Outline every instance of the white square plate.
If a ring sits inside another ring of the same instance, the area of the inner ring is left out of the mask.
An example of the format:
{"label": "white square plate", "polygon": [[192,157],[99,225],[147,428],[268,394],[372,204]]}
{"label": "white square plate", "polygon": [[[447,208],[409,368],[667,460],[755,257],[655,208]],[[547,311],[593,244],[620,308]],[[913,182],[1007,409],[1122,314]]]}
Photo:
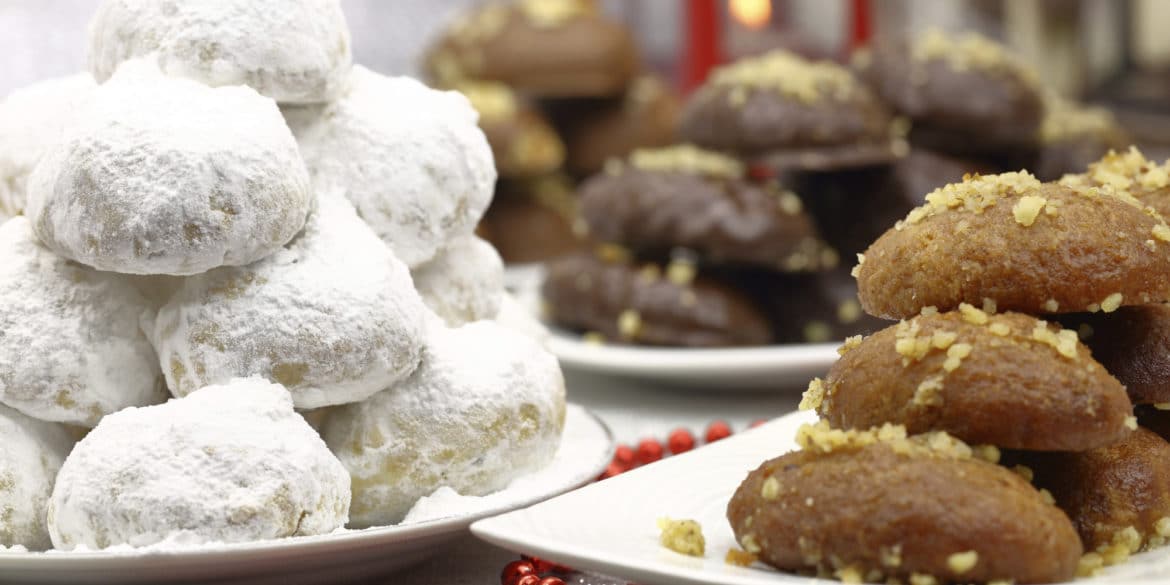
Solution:
{"label": "white square plate", "polygon": [[[758,564],[746,568],[725,564],[725,553],[736,544],[725,516],[726,503],[743,478],[763,462],[795,448],[794,437],[800,424],[816,420],[812,411],[788,414],[767,424],[682,455],[672,457],[533,506],[472,524],[472,532],[486,541],[519,552],[531,554],[583,570],[588,570],[628,579],[643,585],[713,584],[728,585],[759,585],[836,583],[781,573]],[[1134,556],[1128,563],[1107,569],[1094,579],[1078,580],[1077,584],[1170,583],[1170,547]],[[699,521],[707,542],[705,558],[687,557],[659,546],[656,520],[662,516]]]}

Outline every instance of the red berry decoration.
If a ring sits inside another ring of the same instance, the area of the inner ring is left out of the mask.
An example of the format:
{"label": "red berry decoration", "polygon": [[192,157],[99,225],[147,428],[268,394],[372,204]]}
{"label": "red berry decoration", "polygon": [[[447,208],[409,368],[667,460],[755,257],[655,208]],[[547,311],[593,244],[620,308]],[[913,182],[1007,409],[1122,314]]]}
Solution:
{"label": "red berry decoration", "polygon": [[536,575],[536,570],[532,563],[524,560],[519,560],[508,563],[504,568],[501,574],[501,581],[502,585],[518,585],[519,578],[529,575]]}
{"label": "red berry decoration", "polygon": [[667,446],[669,450],[672,454],[679,454],[693,449],[695,445],[695,441],[693,436],[686,428],[678,428],[671,432],[668,437]]}
{"label": "red berry decoration", "polygon": [[554,576],[549,576],[539,581],[538,585],[565,585],[565,582],[561,578]]}
{"label": "red berry decoration", "polygon": [[650,464],[663,458],[663,447],[657,440],[649,438],[639,442],[637,449],[637,460],[643,464]]}
{"label": "red berry decoration", "polygon": [[541,579],[540,575],[534,572],[526,575],[521,576],[515,581],[504,585],[538,585],[541,583]]}
{"label": "red berry decoration", "polygon": [[569,568],[534,556],[522,555],[523,559],[531,563],[537,572],[541,574],[551,572],[567,572],[571,570]]}
{"label": "red berry decoration", "polygon": [[598,479],[601,480],[607,479],[623,473],[628,470],[628,469],[616,463],[610,462]]}
{"label": "red berry decoration", "polygon": [[707,428],[705,437],[708,444],[728,437],[732,434],[729,425],[724,421],[718,420],[711,423]]}
{"label": "red berry decoration", "polygon": [[616,447],[612,462],[621,466],[625,469],[629,469],[635,466],[637,462],[635,451],[630,446],[622,444]]}
{"label": "red berry decoration", "polygon": [[762,425],[768,423],[767,419],[759,419],[752,421],[749,426],[749,428],[755,428]]}

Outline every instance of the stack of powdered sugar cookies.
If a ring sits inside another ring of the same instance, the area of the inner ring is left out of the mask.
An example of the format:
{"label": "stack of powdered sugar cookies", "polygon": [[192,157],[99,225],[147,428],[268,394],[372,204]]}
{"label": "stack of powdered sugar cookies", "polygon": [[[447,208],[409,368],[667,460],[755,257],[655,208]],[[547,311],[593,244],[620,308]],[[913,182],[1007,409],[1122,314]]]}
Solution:
{"label": "stack of powdered sugar cookies", "polygon": [[0,105],[0,212],[8,216],[0,235],[0,546],[38,550],[252,541],[400,522],[417,499],[445,486],[467,496],[488,494],[549,463],[559,444],[565,413],[563,380],[555,358],[528,332],[539,331],[505,295],[500,257],[472,231],[491,198],[497,173],[475,112],[463,96],[352,66],[348,28],[337,0],[212,0],[188,3],[157,0],[106,0],[91,21],[88,73],[19,90]]}
{"label": "stack of powdered sugar cookies", "polygon": [[1025,171],[967,178],[929,193],[925,202],[870,246],[855,271],[861,304],[870,314],[902,321],[869,337],[848,339],[826,378],[812,381],[801,407],[814,408],[822,420],[798,433],[799,450],[765,463],[744,481],[730,503],[727,514],[742,547],[780,569],[828,573],[847,581],[892,579],[912,583],[1047,583],[1089,574],[1170,540],[1170,419],[1163,410],[1170,401],[1164,373],[1170,369],[1170,340],[1165,313],[1170,294],[1170,230],[1161,213],[1170,189],[1170,170],[1131,150],[1107,155],[1082,173],[1043,183]]}

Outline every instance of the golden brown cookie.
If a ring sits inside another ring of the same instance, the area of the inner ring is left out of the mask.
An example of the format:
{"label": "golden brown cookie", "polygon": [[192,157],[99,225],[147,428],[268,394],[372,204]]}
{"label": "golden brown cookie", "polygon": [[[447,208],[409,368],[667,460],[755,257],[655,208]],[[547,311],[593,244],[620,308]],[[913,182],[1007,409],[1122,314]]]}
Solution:
{"label": "golden brown cookie", "polygon": [[1108,187],[1076,187],[1040,182],[1025,171],[988,176],[973,176],[927,194],[927,203],[915,209],[867,249],[856,272],[861,303],[870,314],[890,318],[908,318],[929,305],[948,312],[963,302],[981,306],[983,299],[992,299],[1000,309],[1031,313],[1110,312],[1122,306],[1170,301],[1170,228],[1158,217],[1148,214],[1143,205],[1127,193]]}
{"label": "golden brown cookie", "polygon": [[1170,162],[1160,164],[1149,160],[1135,147],[1131,146],[1128,150],[1108,153],[1099,160],[1090,164],[1085,172],[1063,177],[1061,183],[1080,189],[1090,188],[1094,186],[1127,192],[1135,197],[1144,205],[1152,207],[1165,218],[1170,216]]}
{"label": "golden brown cookie", "polygon": [[594,97],[613,96],[622,93],[636,74],[639,59],[632,36],[625,26],[605,16],[595,2],[588,0],[513,0],[489,2],[472,10],[454,23],[427,56],[424,66],[427,74],[434,82],[444,86],[468,79],[499,81],[519,91],[538,97]]}
{"label": "golden brown cookie", "polygon": [[1107,445],[1127,436],[1133,408],[1121,384],[1096,362],[1074,332],[1019,313],[991,314],[964,304],[959,312],[927,313],[881,331],[865,339],[848,341],[824,381],[813,380],[802,407],[815,406],[819,414],[836,427],[864,429],[885,423],[904,424],[911,433],[943,430],[965,441],[1018,449],[1079,451]]}
{"label": "golden brown cookie", "polygon": [[810,62],[792,53],[778,50],[715,69],[705,84],[691,96],[683,111],[680,129],[680,138],[703,147],[733,153],[758,165],[775,170],[832,170],[892,162],[906,147],[897,134],[886,106],[848,70],[831,62]]}
{"label": "golden brown cookie", "polygon": [[562,175],[549,176],[523,180],[503,180],[498,183],[495,198],[479,224],[477,233],[495,246],[506,263],[515,264],[537,262],[560,257],[583,248],[586,242],[575,226],[577,204],[570,181]]}
{"label": "golden brown cookie", "polygon": [[499,175],[505,178],[524,178],[550,174],[560,169],[565,159],[565,146],[547,118],[530,102],[522,98],[507,86],[493,82],[461,82],[453,87],[465,95],[479,114],[479,125],[488,140]]}
{"label": "golden brown cookie", "polygon": [[554,323],[571,329],[599,334],[608,341],[649,345],[705,347],[762,345],[770,343],[773,337],[767,316],[745,295],[717,279],[696,273],[694,265],[682,263],[663,265],[649,263],[638,265],[628,260],[620,248],[610,245],[601,247],[601,254],[579,254],[549,262],[543,292],[548,316]]}
{"label": "golden brown cookie", "polygon": [[625,157],[636,149],[662,147],[672,144],[676,140],[678,121],[682,105],[680,99],[663,79],[651,75],[643,75],[634,80],[620,99],[602,100],[578,100],[559,109],[564,122],[568,152],[567,166],[576,176],[587,176],[601,171],[608,159]]}
{"label": "golden brown cookie", "polygon": [[[1026,466],[1034,475],[1033,483],[1052,492],[1058,506],[1068,514],[1076,527],[1086,549],[1111,555],[1132,553],[1144,548],[1165,545],[1170,537],[1170,443],[1150,430],[1139,428],[1121,442],[1079,453],[1015,453],[1011,458]],[[1110,550],[1116,545],[1122,550]]]}
{"label": "golden brown cookie", "polygon": [[933,28],[913,40],[903,39],[879,46],[874,50],[853,59],[864,77],[880,96],[913,122],[909,140],[918,145],[954,154],[1001,153],[1006,149],[1033,149],[1044,113],[1044,106],[1036,73],[997,43],[974,33],[953,36]]}
{"label": "golden brown cookie", "polygon": [[889,426],[864,433],[832,431],[823,426],[803,428],[798,440],[805,448],[766,462],[745,479],[728,504],[728,517],[739,544],[768,564],[784,570],[819,569],[851,582],[882,582],[887,576],[905,581],[914,574],[935,576],[938,582],[984,583],[994,580],[1034,583],[1060,582],[1073,577],[1083,548],[1069,519],[1022,478],[1008,470],[973,456],[972,449],[942,433],[906,438],[904,429]]}
{"label": "golden brown cookie", "polygon": [[626,163],[615,162],[604,172],[593,177],[580,187],[581,213],[592,235],[603,241],[616,242],[641,254],[660,258],[676,247],[694,251],[705,264],[743,264],[790,272],[810,271],[836,266],[839,257],[819,240],[819,235],[799,196],[774,184],[758,184],[745,179],[743,165],[732,158],[686,145],[634,152]]}
{"label": "golden brown cookie", "polygon": [[1132,402],[1136,404],[1170,403],[1170,305],[1159,304],[1119,308],[1115,313],[1079,314],[1069,315],[1061,319],[1065,326],[1077,330],[1085,344],[1092,350],[1094,357],[1125,386]]}

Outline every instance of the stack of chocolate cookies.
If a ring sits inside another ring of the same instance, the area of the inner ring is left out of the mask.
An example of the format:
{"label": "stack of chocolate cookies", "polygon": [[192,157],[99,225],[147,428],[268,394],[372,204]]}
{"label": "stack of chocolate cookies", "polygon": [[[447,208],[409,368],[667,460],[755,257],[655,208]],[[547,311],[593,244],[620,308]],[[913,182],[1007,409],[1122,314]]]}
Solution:
{"label": "stack of chocolate cookies", "polygon": [[1134,552],[1170,543],[1170,414],[1158,409],[1170,406],[1170,328],[1170,229],[1155,206],[1170,193],[1170,170],[1131,152],[1106,156],[1083,173],[1046,183],[1025,172],[975,177],[937,189],[868,248],[856,269],[862,307],[870,314],[903,321],[865,338],[849,338],[826,378],[812,381],[801,408],[815,408],[822,420],[799,434],[802,449],[766,463],[741,485],[727,511],[738,540],[748,552],[781,569],[824,572],[846,579],[981,583],[1000,581],[1039,583],[1066,580],[1127,559]]}
{"label": "stack of chocolate cookies", "polygon": [[480,113],[480,124],[493,149],[500,178],[495,199],[481,223],[480,234],[494,244],[508,263],[529,263],[557,257],[582,248],[587,237],[576,215],[575,180],[601,170],[608,158],[624,156],[638,147],[666,145],[674,141],[679,100],[661,80],[641,72],[639,54],[629,29],[604,15],[592,0],[513,0],[483,4],[463,15],[448,28],[426,57],[424,68],[432,84],[462,91]]}

